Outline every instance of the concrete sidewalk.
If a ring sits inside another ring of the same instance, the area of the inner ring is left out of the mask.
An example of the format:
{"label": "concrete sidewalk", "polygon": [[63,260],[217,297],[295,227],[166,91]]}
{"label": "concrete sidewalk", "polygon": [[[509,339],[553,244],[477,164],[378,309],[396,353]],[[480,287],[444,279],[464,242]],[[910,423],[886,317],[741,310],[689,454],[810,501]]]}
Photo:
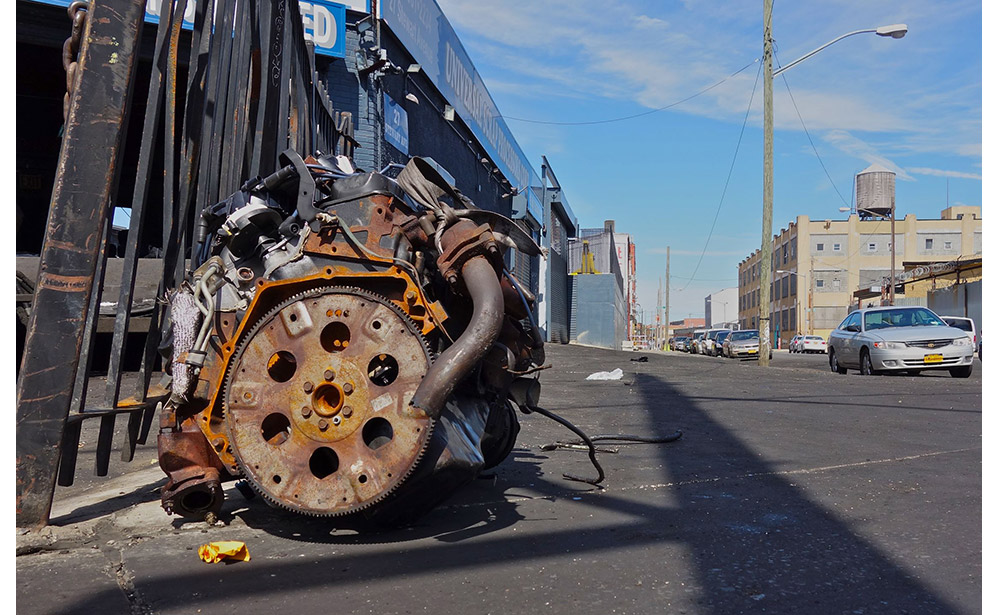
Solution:
{"label": "concrete sidewalk", "polygon": [[[230,482],[219,525],[182,521],[162,513],[157,490],[165,479],[155,463],[155,442],[140,448],[133,464],[111,468],[118,476],[57,489],[51,526],[40,532],[18,533],[17,612],[27,614],[236,612],[249,615],[287,611],[351,613],[816,613],[981,613],[981,392],[979,379],[842,376],[793,365],[781,355],[767,371],[756,364],[675,353],[620,352],[552,344],[547,353],[555,367],[542,373],[542,404],[589,432],[662,436],[681,428],[684,437],[670,444],[611,445],[619,452],[599,455],[608,476],[603,490],[562,479],[561,473],[594,475],[584,451],[541,451],[540,445],[573,436],[543,416],[525,415],[515,451],[495,472],[469,486],[413,527],[380,533],[360,533],[340,520],[305,518],[242,497]],[[252,560],[233,564],[204,564],[196,547],[211,540],[246,541]],[[585,382],[587,374],[620,367],[625,375],[621,381]],[[87,473],[85,445],[78,473]]]}

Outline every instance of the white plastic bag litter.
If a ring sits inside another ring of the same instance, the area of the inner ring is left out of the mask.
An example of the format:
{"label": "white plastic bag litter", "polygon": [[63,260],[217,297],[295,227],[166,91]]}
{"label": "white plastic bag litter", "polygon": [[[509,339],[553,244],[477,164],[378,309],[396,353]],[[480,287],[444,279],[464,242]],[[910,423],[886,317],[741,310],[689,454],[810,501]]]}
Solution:
{"label": "white plastic bag litter", "polygon": [[623,375],[622,369],[618,368],[610,372],[603,371],[590,374],[585,380],[620,380]]}

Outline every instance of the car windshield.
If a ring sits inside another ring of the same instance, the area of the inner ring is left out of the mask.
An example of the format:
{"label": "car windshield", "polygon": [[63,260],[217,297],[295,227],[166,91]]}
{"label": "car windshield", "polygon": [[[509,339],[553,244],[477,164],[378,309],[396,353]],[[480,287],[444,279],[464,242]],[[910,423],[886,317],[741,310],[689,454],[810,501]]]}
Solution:
{"label": "car windshield", "polygon": [[742,341],[754,338],[757,338],[759,334],[757,330],[749,330],[747,331],[735,331],[730,334],[729,341]]}
{"label": "car windshield", "polygon": [[731,333],[728,331],[724,331],[720,333],[719,333],[716,339],[716,341],[722,341]]}
{"label": "car windshield", "polygon": [[925,308],[898,308],[894,309],[878,310],[867,312],[864,316],[864,329],[871,330],[893,327],[916,326],[946,326],[944,322],[931,311]]}

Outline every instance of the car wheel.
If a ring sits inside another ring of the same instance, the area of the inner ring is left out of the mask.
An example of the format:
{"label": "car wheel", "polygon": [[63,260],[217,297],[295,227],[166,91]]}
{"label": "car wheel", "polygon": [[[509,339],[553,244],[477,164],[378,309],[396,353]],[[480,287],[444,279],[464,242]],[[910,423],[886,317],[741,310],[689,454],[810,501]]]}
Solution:
{"label": "car wheel", "polygon": [[864,348],[861,352],[860,361],[860,374],[866,376],[873,375],[876,373],[872,365],[872,360],[869,351]]}
{"label": "car wheel", "polygon": [[839,365],[838,359],[837,355],[833,349],[829,349],[829,365],[832,372],[840,374],[847,374],[847,369]]}
{"label": "car wheel", "polygon": [[955,378],[968,378],[971,376],[973,369],[973,365],[960,366],[962,367],[953,368],[949,370],[951,376]]}

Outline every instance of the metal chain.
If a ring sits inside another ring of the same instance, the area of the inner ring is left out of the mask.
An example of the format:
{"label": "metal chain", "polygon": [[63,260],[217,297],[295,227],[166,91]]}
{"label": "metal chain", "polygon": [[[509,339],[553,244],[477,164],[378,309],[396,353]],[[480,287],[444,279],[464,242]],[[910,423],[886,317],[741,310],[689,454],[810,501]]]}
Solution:
{"label": "metal chain", "polygon": [[76,0],[70,4],[67,10],[69,16],[73,23],[70,37],[65,40],[63,47],[63,66],[66,73],[66,92],[63,106],[64,122],[68,119],[70,101],[76,85],[78,64],[77,60],[89,7],[89,2],[82,0]]}

